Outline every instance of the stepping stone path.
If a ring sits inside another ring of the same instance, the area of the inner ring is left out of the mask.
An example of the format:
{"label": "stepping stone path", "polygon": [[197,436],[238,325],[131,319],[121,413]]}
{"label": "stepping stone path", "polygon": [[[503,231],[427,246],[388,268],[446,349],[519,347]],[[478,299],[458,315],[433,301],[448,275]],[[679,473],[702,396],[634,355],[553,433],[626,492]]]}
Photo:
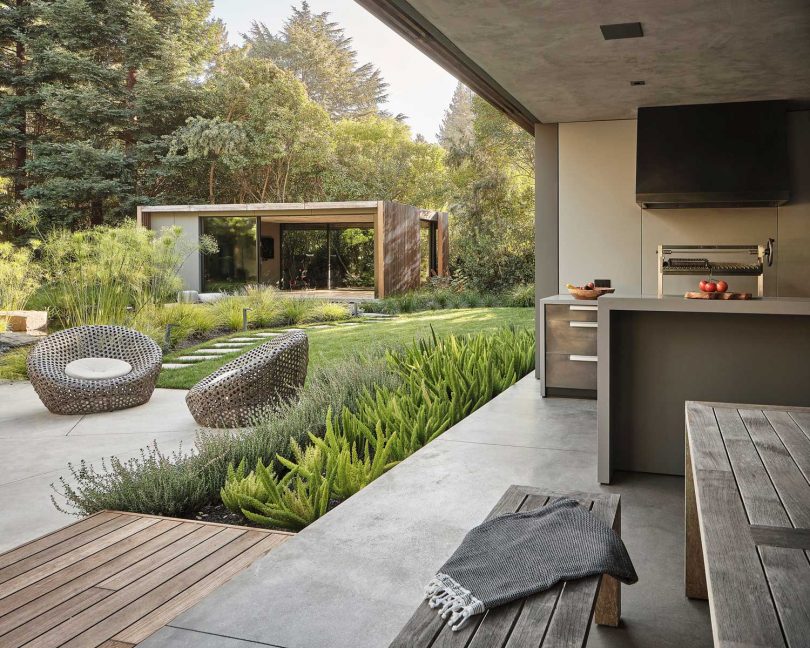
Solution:
{"label": "stepping stone path", "polygon": [[218,355],[189,355],[185,356],[181,356],[177,358],[178,361],[182,361],[188,363],[198,362],[210,360],[214,359],[218,359],[222,356]]}
{"label": "stepping stone path", "polygon": [[203,348],[192,352],[195,355],[226,355],[238,351],[238,349],[223,349],[207,348]]}
{"label": "stepping stone path", "polygon": [[236,349],[249,346],[250,346],[257,341],[253,340],[250,342],[228,342],[216,343],[211,346],[214,348],[232,348]]}
{"label": "stepping stone path", "polygon": [[232,338],[226,343],[231,343],[242,342],[251,343],[255,342],[255,338],[251,337],[234,337],[236,338]]}
{"label": "stepping stone path", "polygon": [[167,369],[167,370],[180,368],[188,366],[189,365],[184,364],[174,363],[163,363],[162,365],[162,369]]}

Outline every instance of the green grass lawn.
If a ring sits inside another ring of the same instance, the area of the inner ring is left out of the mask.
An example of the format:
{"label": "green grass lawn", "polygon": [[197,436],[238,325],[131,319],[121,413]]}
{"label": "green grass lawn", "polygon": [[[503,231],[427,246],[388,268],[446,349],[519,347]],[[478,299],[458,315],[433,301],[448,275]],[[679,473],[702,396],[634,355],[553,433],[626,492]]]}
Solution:
{"label": "green grass lawn", "polygon": [[[431,311],[399,315],[396,319],[377,321],[360,320],[358,326],[344,326],[334,325],[327,328],[310,328],[303,326],[309,338],[310,348],[309,371],[347,361],[357,354],[385,347],[394,347],[409,343],[418,338],[430,335],[431,325],[438,335],[477,333],[511,325],[526,328],[534,328],[534,308],[475,308],[453,310]],[[244,348],[214,360],[199,362],[188,367],[161,371],[158,382],[158,387],[187,389],[225,363],[251,347]],[[236,333],[167,355],[163,362],[172,362],[179,356],[191,354],[194,350],[235,337],[247,336],[258,331],[251,331],[247,334]]]}

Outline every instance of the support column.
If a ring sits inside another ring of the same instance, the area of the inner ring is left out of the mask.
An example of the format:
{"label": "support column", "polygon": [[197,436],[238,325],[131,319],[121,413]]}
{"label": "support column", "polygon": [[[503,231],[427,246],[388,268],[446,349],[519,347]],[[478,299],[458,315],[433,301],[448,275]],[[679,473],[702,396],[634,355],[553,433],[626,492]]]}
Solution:
{"label": "support column", "polygon": [[[559,293],[559,144],[557,124],[535,124],[535,188],[536,192],[535,227],[535,249],[536,335],[539,341],[544,335],[543,311],[539,303],[539,299]],[[539,371],[544,358],[540,357],[543,345],[537,344],[536,377],[540,378]]]}

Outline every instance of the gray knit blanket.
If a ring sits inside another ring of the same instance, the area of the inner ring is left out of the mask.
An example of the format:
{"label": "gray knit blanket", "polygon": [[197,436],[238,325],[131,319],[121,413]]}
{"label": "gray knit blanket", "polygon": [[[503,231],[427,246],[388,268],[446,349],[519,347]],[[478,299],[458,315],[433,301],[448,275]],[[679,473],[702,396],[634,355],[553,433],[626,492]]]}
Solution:
{"label": "gray knit blanket", "polygon": [[624,583],[631,584],[639,580],[622,540],[608,525],[571,499],[560,498],[539,509],[502,515],[491,519],[469,531],[458,548],[426,587],[425,597],[454,630],[460,629],[470,617],[489,609],[548,589],[560,582],[607,573]]}

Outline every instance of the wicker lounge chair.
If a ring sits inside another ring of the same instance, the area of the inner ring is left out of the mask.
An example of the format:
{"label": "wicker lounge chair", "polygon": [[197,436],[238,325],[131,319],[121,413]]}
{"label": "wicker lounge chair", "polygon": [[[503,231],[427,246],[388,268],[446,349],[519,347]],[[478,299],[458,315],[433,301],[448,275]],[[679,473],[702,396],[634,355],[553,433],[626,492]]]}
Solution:
{"label": "wicker lounge chair", "polygon": [[[139,332],[119,326],[93,325],[66,329],[48,336],[35,345],[26,361],[30,381],[45,406],[54,414],[86,414],[112,411],[140,405],[148,401],[152,394],[161,368],[162,354],[160,347],[152,340]],[[106,373],[92,364],[103,365],[98,359],[114,359],[120,368]],[[99,372],[97,378],[75,377],[82,374],[82,362]],[[73,372],[68,365],[80,367]]]}
{"label": "wicker lounge chair", "polygon": [[308,340],[304,331],[294,330],[278,336],[224,365],[193,387],[186,396],[187,405],[197,423],[207,427],[244,427],[250,425],[260,412],[294,397],[305,382],[308,362]]}

